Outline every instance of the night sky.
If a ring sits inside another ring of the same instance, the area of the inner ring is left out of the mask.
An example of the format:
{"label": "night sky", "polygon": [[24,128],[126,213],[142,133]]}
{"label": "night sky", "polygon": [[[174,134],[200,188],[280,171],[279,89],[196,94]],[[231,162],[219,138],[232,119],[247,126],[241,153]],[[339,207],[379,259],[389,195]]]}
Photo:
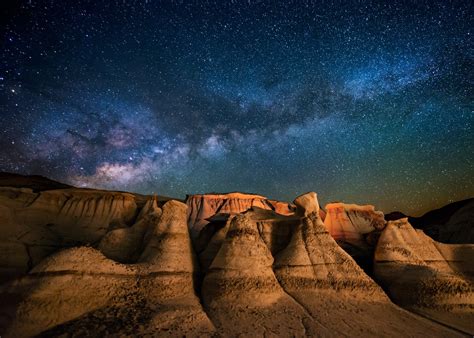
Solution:
{"label": "night sky", "polygon": [[75,185],[184,197],[188,193],[241,191],[257,193],[287,201],[306,191],[317,191],[322,204],[337,200],[352,203],[369,203],[386,212],[397,210],[414,215],[474,195],[474,94],[473,1],[352,2],[306,1],[130,1],[29,1],[2,3],[0,85],[0,171],[42,175]]}

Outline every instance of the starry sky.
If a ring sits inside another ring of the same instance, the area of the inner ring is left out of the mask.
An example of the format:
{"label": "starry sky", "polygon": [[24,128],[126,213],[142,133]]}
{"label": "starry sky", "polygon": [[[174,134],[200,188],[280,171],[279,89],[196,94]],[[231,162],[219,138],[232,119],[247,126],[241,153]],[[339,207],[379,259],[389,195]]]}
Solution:
{"label": "starry sky", "polygon": [[244,1],[169,1],[149,0],[87,1],[29,0],[1,2],[0,126],[0,171],[42,175],[75,185],[181,197],[195,193],[239,191],[260,193],[274,199],[289,200],[306,191],[317,191],[321,205],[333,201],[373,205],[386,212],[397,210],[414,215],[474,195],[473,1]]}

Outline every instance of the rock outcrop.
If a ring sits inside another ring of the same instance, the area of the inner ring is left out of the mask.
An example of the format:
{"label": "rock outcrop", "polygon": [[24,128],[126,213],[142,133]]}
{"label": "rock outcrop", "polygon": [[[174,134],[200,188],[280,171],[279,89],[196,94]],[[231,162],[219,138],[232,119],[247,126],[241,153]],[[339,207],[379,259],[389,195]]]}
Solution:
{"label": "rock outcrop", "polygon": [[314,192],[309,192],[298,196],[293,202],[297,208],[295,213],[301,217],[305,217],[311,214],[316,214],[319,218],[319,213],[320,209],[319,202],[317,198],[317,194]]}
{"label": "rock outcrop", "polygon": [[157,203],[156,197],[152,197],[147,202],[140,212],[134,225],[129,227],[114,229],[105,234],[100,241],[98,248],[104,255],[118,262],[125,263],[133,263],[137,261],[142,251],[142,244],[146,233],[151,231],[160,218],[162,212]]}
{"label": "rock outcrop", "polygon": [[188,206],[188,224],[192,231],[193,237],[196,237],[205,225],[209,223],[208,219],[219,213],[236,214],[244,212],[255,206],[264,209],[273,210],[280,214],[287,215],[293,214],[293,207],[287,203],[267,199],[266,197],[260,195],[237,193],[231,193],[227,194],[215,194],[193,195],[187,196],[186,202]]}
{"label": "rock outcrop", "polygon": [[20,188],[0,187],[0,231],[2,235],[0,239],[0,252],[9,253],[0,255],[0,274],[5,278],[25,273],[45,257],[59,249],[75,245],[90,244],[98,242],[111,226],[125,227],[136,217],[137,207],[133,194],[82,189],[64,189],[35,192],[27,188]]}
{"label": "rock outcrop", "polygon": [[[286,216],[278,214],[275,211],[253,207],[245,212],[245,213],[250,220],[255,223],[262,240],[266,244],[272,255],[282,250],[288,243],[291,237],[292,230],[296,225],[299,219],[297,216]],[[203,272],[206,272],[215,257],[226,237],[232,219],[235,215],[226,214],[226,216],[212,217],[209,222],[201,231],[200,236],[194,241],[199,245],[195,245]]]}
{"label": "rock outcrop", "polygon": [[[286,292],[302,305],[316,322],[323,323],[326,329],[336,336],[342,336],[350,333],[350,336],[393,336],[408,335],[412,336],[435,335],[441,336],[443,332],[437,326],[403,311],[392,304],[377,284],[371,279],[364,272],[346,252],[340,248],[325,228],[318,214],[316,194],[310,194],[298,199],[307,201],[302,208],[303,217],[299,225],[295,228],[290,243],[275,259],[274,268],[276,276]],[[449,330],[443,333],[448,334]]]}
{"label": "rock outcrop", "polygon": [[375,278],[388,291],[391,298],[397,303],[406,308],[462,330],[471,335],[474,334],[474,295],[472,262],[474,257],[474,245],[448,245],[435,242],[420,230],[414,230],[406,218],[395,221],[390,221],[382,233],[376,248],[374,270]]}
{"label": "rock outcrop", "polygon": [[[215,328],[204,311],[195,292],[195,274],[198,272],[186,221],[187,216],[186,205],[177,201],[169,201],[163,207],[163,211],[158,221],[153,225],[146,241],[145,248],[137,264],[122,265],[106,258],[96,249],[84,247],[64,250],[48,258],[25,277],[3,287],[0,291],[2,298],[10,301],[7,306],[2,307],[2,317],[6,320],[0,326],[6,328],[6,335],[32,336],[40,334],[56,336],[73,332],[78,335],[88,335],[92,332],[98,336],[137,335],[208,336],[213,334]],[[150,204],[147,215],[153,214],[156,207]]]}
{"label": "rock outcrop", "polygon": [[364,242],[363,235],[376,230],[382,230],[385,225],[384,215],[383,212],[375,210],[374,206],[370,205],[364,205],[362,206],[354,204],[334,203],[326,204],[326,216],[324,224],[333,238],[338,241],[342,241],[356,244],[360,244]]}
{"label": "rock outcrop", "polygon": [[245,214],[235,216],[232,220],[224,242],[212,263],[203,281],[202,294],[205,306],[217,329],[227,335],[262,336],[271,335],[278,336],[327,335],[331,334],[322,325],[316,322],[308,315],[304,309],[283,291],[274,274],[272,268],[273,258],[269,249],[261,239],[255,223]]}
{"label": "rock outcrop", "polygon": [[[0,187],[0,276],[7,281],[0,285],[0,336],[166,336],[427,336],[455,336],[460,332],[472,334],[474,258],[472,245],[451,245],[434,242],[420,231],[415,231],[406,221],[392,222],[383,230],[383,215],[369,206],[329,205],[325,224],[316,194],[312,192],[297,197],[293,204],[271,201],[261,196],[240,194],[200,196],[188,199],[187,204],[197,208],[190,211],[187,205],[176,200],[160,201],[157,197],[59,186],[43,178],[35,178],[28,187]],[[417,316],[394,305],[382,290],[356,263],[348,253],[347,244],[358,248],[364,243],[368,247],[377,245],[375,277],[397,303],[422,316]],[[190,219],[203,228],[189,229]]]}
{"label": "rock outcrop", "polygon": [[381,230],[383,229],[386,223],[383,212],[375,210],[374,206],[370,205],[362,205],[338,203],[326,204],[326,217],[324,221],[325,226],[331,235],[342,248],[352,256],[361,267],[368,273],[372,270],[373,252]]}
{"label": "rock outcrop", "polygon": [[108,259],[95,249],[88,247],[81,247],[64,250],[47,258],[37,266],[27,275],[9,284],[4,285],[0,290],[2,300],[0,330],[4,336],[35,336],[53,327],[108,307],[115,308],[129,306],[133,309],[133,304],[129,303],[130,295],[138,288],[134,268],[119,264]]}

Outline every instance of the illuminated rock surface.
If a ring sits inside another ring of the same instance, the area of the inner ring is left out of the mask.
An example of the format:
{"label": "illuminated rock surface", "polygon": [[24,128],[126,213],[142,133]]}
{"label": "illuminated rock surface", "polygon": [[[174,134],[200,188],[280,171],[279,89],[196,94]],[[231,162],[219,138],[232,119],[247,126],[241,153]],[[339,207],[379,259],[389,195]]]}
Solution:
{"label": "illuminated rock surface", "polygon": [[192,230],[192,234],[197,235],[204,226],[209,223],[208,219],[216,214],[220,213],[235,214],[244,212],[255,206],[263,209],[274,210],[279,214],[288,215],[294,214],[292,208],[289,204],[282,202],[267,199],[266,197],[260,195],[240,193],[236,192],[227,194],[215,194],[193,195],[188,196],[187,200],[189,216],[188,217],[188,222]]}
{"label": "illuminated rock surface", "polygon": [[[450,245],[437,243],[405,223],[390,223],[381,235],[376,252],[376,279],[399,305],[434,320],[418,316],[393,304],[381,288],[332,237],[326,226],[338,224],[336,234],[343,235],[345,240],[367,240],[367,234],[380,233],[379,213],[366,206],[342,205],[342,217],[335,217],[331,206],[324,225],[316,193],[308,193],[297,197],[292,205],[275,207],[254,195],[232,194],[236,198],[221,205],[194,238],[189,234],[195,229],[189,222],[193,204],[170,200],[163,204],[157,197],[65,187],[54,190],[44,190],[50,182],[40,180],[42,191],[31,185],[27,188],[3,187],[0,191],[2,266],[2,279],[6,281],[0,287],[0,336],[64,335],[117,337],[122,335],[155,336],[332,336],[456,336],[459,332],[472,333],[472,245]],[[20,277],[14,279],[11,269]],[[51,250],[38,250],[51,245]]]}

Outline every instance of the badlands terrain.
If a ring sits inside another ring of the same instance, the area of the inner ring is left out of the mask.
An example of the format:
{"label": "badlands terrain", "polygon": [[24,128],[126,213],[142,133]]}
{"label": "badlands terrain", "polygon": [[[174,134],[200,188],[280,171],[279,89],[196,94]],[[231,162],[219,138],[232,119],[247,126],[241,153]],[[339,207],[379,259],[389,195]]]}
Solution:
{"label": "badlands terrain", "polygon": [[320,208],[316,192],[303,193],[291,203],[272,200],[260,195],[239,193],[190,195],[184,200],[119,192],[76,188],[40,177],[0,174],[0,337],[45,336],[191,336],[298,337],[302,336],[347,337],[458,337],[474,335],[474,225],[474,199],[457,202],[417,218],[407,217],[399,212],[386,215],[371,205],[332,203]]}

